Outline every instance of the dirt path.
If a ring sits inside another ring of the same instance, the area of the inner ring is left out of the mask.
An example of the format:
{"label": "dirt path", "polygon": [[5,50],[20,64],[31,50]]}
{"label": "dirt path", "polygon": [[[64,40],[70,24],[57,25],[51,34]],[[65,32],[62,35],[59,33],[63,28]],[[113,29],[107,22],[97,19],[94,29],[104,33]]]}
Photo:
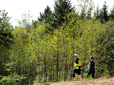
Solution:
{"label": "dirt path", "polygon": [[72,81],[66,82],[68,81],[64,82],[57,82],[53,83],[41,84],[33,84],[36,85],[114,85],[114,77],[110,78],[106,78],[92,79],[87,79],[79,81]]}

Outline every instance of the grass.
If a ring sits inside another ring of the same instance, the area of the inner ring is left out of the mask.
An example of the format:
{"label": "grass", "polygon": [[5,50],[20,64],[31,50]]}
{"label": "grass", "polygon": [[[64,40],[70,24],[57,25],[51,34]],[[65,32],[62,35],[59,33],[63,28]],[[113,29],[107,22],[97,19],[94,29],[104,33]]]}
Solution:
{"label": "grass", "polygon": [[88,78],[89,79],[93,79],[90,75]]}
{"label": "grass", "polygon": [[100,78],[108,78],[112,77],[108,74],[106,74],[102,77]]}

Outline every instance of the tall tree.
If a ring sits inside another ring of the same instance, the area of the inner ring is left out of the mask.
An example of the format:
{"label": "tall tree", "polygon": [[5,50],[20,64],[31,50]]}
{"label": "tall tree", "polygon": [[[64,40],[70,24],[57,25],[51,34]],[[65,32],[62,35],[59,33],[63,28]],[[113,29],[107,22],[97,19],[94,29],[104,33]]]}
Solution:
{"label": "tall tree", "polygon": [[66,16],[64,15],[67,14],[72,11],[73,11],[74,7],[73,8],[70,0],[57,0],[55,1],[54,10],[54,19],[55,17],[54,22],[55,22],[54,25],[56,27],[61,25],[63,21],[64,22],[66,20],[62,17]]}
{"label": "tall tree", "polygon": [[8,18],[8,13],[4,11],[6,10],[0,10],[0,78],[2,76],[6,76],[8,72],[6,72],[5,65],[9,60],[9,52],[8,52],[11,45],[13,41],[13,37],[11,33],[12,31],[12,29],[10,28],[12,28],[9,22],[10,18],[9,16]]}
{"label": "tall tree", "polygon": [[104,18],[102,17],[104,17],[104,13],[102,9],[100,9],[100,14],[99,12],[98,20],[99,18],[102,24],[104,22]]}
{"label": "tall tree", "polygon": [[19,26],[21,27],[25,27],[29,33],[31,26],[31,20],[32,16],[30,14],[30,9],[27,14],[26,12],[24,13],[23,13],[21,17],[22,17],[22,20],[20,21],[18,21]]}
{"label": "tall tree", "polygon": [[110,15],[109,15],[112,20],[114,20],[114,5],[110,12]]}
{"label": "tall tree", "polygon": [[106,0],[103,6],[103,12],[104,16],[103,17],[105,21],[108,21],[109,20],[108,11],[108,6],[106,4]]}
{"label": "tall tree", "polygon": [[105,22],[109,20],[108,9],[107,10],[106,0],[105,2],[102,9],[100,11],[99,17],[101,21],[102,24],[105,20]]}
{"label": "tall tree", "polygon": [[93,7],[92,9],[92,6],[90,6],[87,13],[87,19],[91,19],[92,11]]}
{"label": "tall tree", "polygon": [[96,11],[95,15],[94,15],[96,19],[99,19],[100,9],[99,11],[99,6],[98,4]]}
{"label": "tall tree", "polygon": [[11,38],[12,38],[11,32],[11,28],[12,28],[9,22],[10,18],[9,16],[8,18],[8,13],[4,11],[6,10],[0,10],[0,18],[1,16],[0,21],[0,45],[2,45],[9,48],[10,43],[12,42]]}
{"label": "tall tree", "polygon": [[94,4],[93,0],[77,0],[79,8],[78,6],[78,10],[80,11],[80,15],[81,19],[86,18],[86,17],[89,18],[91,17],[93,8],[94,8]]}
{"label": "tall tree", "polygon": [[80,17],[81,15],[81,19],[85,18],[86,14],[85,9],[85,7],[82,7]]}
{"label": "tall tree", "polygon": [[40,13],[40,18],[39,16],[38,21],[44,21],[46,23],[50,23],[51,24],[53,16],[53,14],[49,6],[48,6],[44,9],[44,13]]}
{"label": "tall tree", "polygon": [[48,6],[44,9],[44,13],[41,13],[40,11],[40,18],[39,16],[37,21],[33,21],[33,24],[36,29],[36,26],[39,21],[42,22],[48,23],[48,25],[46,25],[46,29],[47,28],[45,32],[47,33],[53,30],[52,28],[53,24],[53,21],[54,17],[52,12],[49,6]]}

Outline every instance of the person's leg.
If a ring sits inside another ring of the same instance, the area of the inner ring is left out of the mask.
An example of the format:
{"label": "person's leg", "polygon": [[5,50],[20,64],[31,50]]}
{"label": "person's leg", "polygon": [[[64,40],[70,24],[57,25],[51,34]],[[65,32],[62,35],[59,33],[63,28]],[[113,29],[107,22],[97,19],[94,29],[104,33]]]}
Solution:
{"label": "person's leg", "polygon": [[73,79],[76,80],[75,75],[75,73],[73,73]]}
{"label": "person's leg", "polygon": [[82,79],[82,78],[80,74],[81,74],[81,69],[78,69],[78,76],[80,79],[81,81]]}
{"label": "person's leg", "polygon": [[90,76],[91,72],[90,70],[87,75],[87,78]]}
{"label": "person's leg", "polygon": [[76,80],[76,77],[73,77],[73,80]]}
{"label": "person's leg", "polygon": [[94,78],[95,71],[93,71],[92,74],[92,78]]}
{"label": "person's leg", "polygon": [[81,81],[82,79],[81,75],[78,75],[78,76],[80,79]]}
{"label": "person's leg", "polygon": [[75,68],[73,74],[73,79],[76,80],[75,75]]}

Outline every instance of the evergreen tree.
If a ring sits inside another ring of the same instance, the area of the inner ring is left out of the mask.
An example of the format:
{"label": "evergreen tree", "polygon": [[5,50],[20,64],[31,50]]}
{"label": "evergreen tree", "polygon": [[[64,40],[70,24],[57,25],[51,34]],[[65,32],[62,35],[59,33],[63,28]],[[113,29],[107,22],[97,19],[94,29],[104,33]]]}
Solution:
{"label": "evergreen tree", "polygon": [[104,16],[103,17],[105,21],[108,21],[109,19],[108,13],[108,9],[106,8],[108,8],[106,4],[106,0],[103,6],[103,14]]}
{"label": "evergreen tree", "polygon": [[8,48],[9,48],[10,45],[12,41],[11,28],[13,27],[11,27],[9,22],[10,18],[9,16],[8,18],[8,14],[9,13],[5,12],[5,10],[0,10],[0,15],[1,13],[0,18],[1,16],[0,21],[0,45],[2,45]]}
{"label": "evergreen tree", "polygon": [[[108,12],[107,8],[106,1],[105,2],[102,9],[100,9],[100,12],[96,18],[101,20],[101,23],[105,22],[103,21],[107,22],[109,19]],[[99,11],[99,10],[98,9],[98,11]]]}
{"label": "evergreen tree", "polygon": [[97,7],[95,18],[98,19],[99,19],[100,10],[99,9],[99,4]]}
{"label": "evergreen tree", "polygon": [[13,41],[13,37],[11,33],[12,31],[9,21],[10,19],[10,17],[8,17],[8,13],[6,12],[4,11],[6,10],[0,10],[0,79],[3,75],[4,76],[8,75],[8,73],[5,68],[5,64],[9,61],[9,52],[8,52],[11,45]]}
{"label": "evergreen tree", "polygon": [[87,19],[91,19],[92,11],[93,7],[92,9],[92,6],[90,6],[88,11],[87,14]]}
{"label": "evergreen tree", "polygon": [[87,18],[90,19],[91,18],[93,7],[94,9],[94,4],[93,0],[80,0],[82,1],[78,0],[77,0],[79,4],[78,3],[79,9],[81,8],[80,16],[82,20],[83,19]]}
{"label": "evergreen tree", "polygon": [[46,29],[47,28],[45,32],[47,33],[54,30],[52,29],[53,23],[53,21],[54,17],[52,12],[49,6],[48,6],[44,9],[44,13],[40,13],[40,16],[37,21],[34,21],[32,22],[34,27],[36,28],[36,25],[39,21],[42,22],[48,23],[48,25],[46,25]]}
{"label": "evergreen tree", "polygon": [[47,6],[44,11],[44,13],[40,13],[40,18],[39,16],[38,21],[44,21],[46,23],[50,23],[51,24],[53,18],[53,14],[49,6]]}
{"label": "evergreen tree", "polygon": [[63,23],[65,19],[62,17],[66,16],[64,15],[67,14],[72,11],[73,11],[74,7],[72,7],[70,0],[57,0],[55,1],[54,12],[54,23],[55,21],[54,26],[56,27],[61,25],[62,23],[62,21]]}
{"label": "evergreen tree", "polygon": [[44,21],[44,17],[43,13],[40,12],[40,18],[39,16],[38,21]]}
{"label": "evergreen tree", "polygon": [[82,7],[81,12],[81,16],[80,14],[81,18],[81,19],[85,18],[86,14],[85,11],[85,7]]}
{"label": "evergreen tree", "polygon": [[100,14],[99,12],[98,20],[99,18],[102,24],[104,22],[104,18],[102,17],[104,17],[104,13],[102,9],[100,9]]}
{"label": "evergreen tree", "polygon": [[111,12],[109,16],[110,16],[110,19],[114,20],[114,5],[113,8],[112,7]]}

